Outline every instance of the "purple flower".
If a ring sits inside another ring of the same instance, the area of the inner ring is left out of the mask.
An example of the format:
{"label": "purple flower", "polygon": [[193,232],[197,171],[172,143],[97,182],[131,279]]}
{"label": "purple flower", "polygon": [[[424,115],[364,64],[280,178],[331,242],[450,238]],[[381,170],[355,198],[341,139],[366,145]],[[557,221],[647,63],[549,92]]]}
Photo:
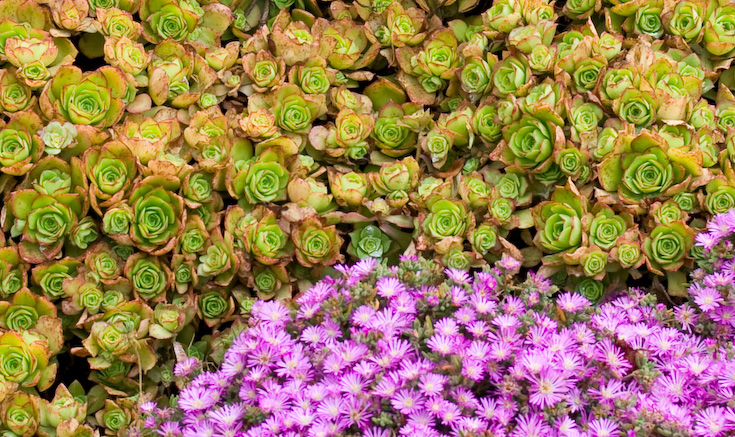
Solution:
{"label": "purple flower", "polygon": [[709,312],[714,310],[719,307],[720,303],[724,301],[719,291],[713,288],[709,287],[700,288],[694,296],[694,300],[697,305],[705,312]]}
{"label": "purple flower", "polygon": [[694,432],[696,436],[705,437],[717,437],[725,434],[724,433],[733,429],[732,423],[728,419],[728,410],[719,406],[714,406],[712,407],[708,407],[698,412],[695,416],[695,423]]}
{"label": "purple flower", "polygon": [[570,381],[565,378],[562,374],[553,370],[549,370],[538,375],[532,375],[528,378],[532,383],[530,394],[529,402],[533,405],[539,406],[541,408],[550,407],[563,400],[570,387]]}
{"label": "purple flower", "polygon": [[379,295],[387,299],[391,298],[401,293],[406,292],[406,288],[398,279],[390,277],[385,277],[378,280],[376,286],[378,295]]}
{"label": "purple flower", "polygon": [[471,278],[468,272],[463,270],[453,269],[446,269],[445,272],[449,280],[454,282],[459,285],[471,284],[472,282]]}
{"label": "purple flower", "polygon": [[391,399],[391,406],[396,410],[404,414],[410,414],[423,408],[424,403],[424,399],[418,391],[411,389],[400,389]]}

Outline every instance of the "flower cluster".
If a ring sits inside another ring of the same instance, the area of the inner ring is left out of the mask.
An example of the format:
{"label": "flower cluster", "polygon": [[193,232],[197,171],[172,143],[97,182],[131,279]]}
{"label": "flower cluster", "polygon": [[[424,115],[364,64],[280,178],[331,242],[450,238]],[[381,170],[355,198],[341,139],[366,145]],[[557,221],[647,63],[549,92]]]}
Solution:
{"label": "flower cluster", "polygon": [[688,290],[691,300],[690,305],[681,309],[681,313],[678,317],[680,321],[702,333],[715,338],[719,337],[732,338],[735,334],[735,295],[734,291],[735,277],[735,210],[731,210],[713,217],[707,224],[707,232],[698,233],[696,245],[698,269],[694,270],[691,275],[692,282]]}
{"label": "flower cluster", "polygon": [[580,294],[561,292],[547,280],[531,273],[525,281],[517,281],[518,262],[508,257],[473,277],[462,271],[442,268],[430,261],[407,258],[394,268],[366,260],[351,267],[340,266],[342,277],[324,279],[300,297],[290,309],[279,301],[255,303],[249,325],[232,343],[220,368],[205,372],[196,360],[185,358],[176,366],[189,380],[173,407],[144,404],[146,430],[165,436],[204,436],[235,435],[248,437],[360,435],[374,437],[403,436],[593,436],[726,436],[735,430],[735,412],[732,405],[733,333],[713,339],[690,333],[676,311],[656,302],[656,297],[633,288],[596,307]]}

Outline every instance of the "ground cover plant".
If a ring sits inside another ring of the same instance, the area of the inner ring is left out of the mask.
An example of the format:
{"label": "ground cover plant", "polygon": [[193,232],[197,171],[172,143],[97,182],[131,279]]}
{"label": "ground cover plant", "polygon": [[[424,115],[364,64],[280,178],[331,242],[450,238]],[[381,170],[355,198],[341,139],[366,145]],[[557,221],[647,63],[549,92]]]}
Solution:
{"label": "ground cover plant", "polygon": [[396,266],[401,256],[429,258],[439,267],[474,272],[512,258],[564,292],[581,294],[593,306],[630,287],[641,287],[669,308],[689,302],[713,328],[702,336],[717,335],[732,321],[726,286],[709,276],[730,248],[694,271],[707,246],[693,244],[712,216],[735,207],[735,68],[735,6],[725,1],[464,0],[345,1],[277,0],[0,0],[0,431],[8,436],[133,435],[143,423],[139,408],[144,402],[172,403],[186,379],[174,370],[184,356],[209,369],[222,364],[227,349],[249,325],[251,306],[299,298],[325,276],[340,277],[337,265],[377,259]]}

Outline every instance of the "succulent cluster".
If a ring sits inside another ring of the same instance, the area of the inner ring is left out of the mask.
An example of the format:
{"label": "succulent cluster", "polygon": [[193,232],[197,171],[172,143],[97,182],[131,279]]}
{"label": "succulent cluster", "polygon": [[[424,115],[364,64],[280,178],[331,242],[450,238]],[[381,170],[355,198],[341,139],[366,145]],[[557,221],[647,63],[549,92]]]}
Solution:
{"label": "succulent cluster", "polygon": [[196,358],[183,357],[176,367],[188,382],[173,407],[143,404],[149,434],[187,437],[229,435],[252,437],[331,435],[380,437],[409,436],[609,437],[686,436],[713,437],[731,435],[735,427],[732,374],[734,356],[732,328],[714,338],[693,333],[703,327],[694,318],[701,313],[686,305],[672,309],[657,303],[657,298],[636,288],[618,293],[597,306],[576,292],[560,292],[551,282],[532,272],[524,282],[515,275],[520,263],[509,257],[473,276],[461,270],[443,269],[431,261],[405,257],[395,268],[369,260],[341,269],[343,276],[322,280],[288,307],[279,301],[254,303],[249,324],[224,355],[224,364],[207,372]]}
{"label": "succulent cluster", "polygon": [[181,380],[173,370],[181,355],[221,364],[225,349],[245,326],[241,319],[257,300],[287,300],[307,290],[341,263],[419,255],[447,268],[470,271],[511,256],[566,291],[579,292],[594,304],[628,284],[663,284],[676,300],[687,296],[687,275],[702,250],[693,243],[709,217],[735,207],[735,7],[726,0],[565,0],[353,0],[0,0],[0,434],[27,436],[131,435],[138,419],[135,404],[172,396]]}

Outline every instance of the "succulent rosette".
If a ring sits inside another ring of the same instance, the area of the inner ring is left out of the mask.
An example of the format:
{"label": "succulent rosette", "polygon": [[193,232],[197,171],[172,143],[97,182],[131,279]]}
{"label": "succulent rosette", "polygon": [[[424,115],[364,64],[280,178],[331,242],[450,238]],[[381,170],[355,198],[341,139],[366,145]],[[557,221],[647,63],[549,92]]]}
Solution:
{"label": "succulent rosette", "polygon": [[89,196],[91,206],[99,213],[102,208],[106,208],[122,200],[132,186],[137,173],[135,157],[124,143],[117,141],[111,141],[98,148],[90,148],[84,153],[82,160],[87,180],[89,184]]}
{"label": "succulent rosette", "polygon": [[389,163],[383,164],[378,172],[368,174],[371,185],[373,189],[378,195],[387,197],[386,199],[392,207],[396,208],[404,206],[409,201],[409,193],[416,189],[420,176],[420,168],[418,162],[412,157],[407,157],[402,160]]}
{"label": "succulent rosette", "polygon": [[585,243],[587,239],[583,223],[584,217],[588,209],[588,203],[586,198],[582,197],[573,184],[566,187],[557,187],[553,193],[550,200],[539,204],[532,209],[534,223],[537,232],[533,242],[543,251],[550,254],[573,251]]}
{"label": "succulent rosette", "polygon": [[312,122],[323,112],[322,103],[321,104],[315,95],[306,95],[297,85],[289,84],[280,87],[274,92],[273,97],[275,104],[273,107],[273,113],[276,119],[276,125],[285,131],[302,134],[308,133],[312,126]]}
{"label": "succulent rosette", "polygon": [[[396,158],[404,156],[414,150],[416,146],[418,136],[412,126],[408,121],[411,116],[418,116],[422,118],[422,113],[419,106],[409,103],[399,105],[393,102],[389,102],[381,108],[375,121],[372,136],[375,141],[375,146],[385,155]],[[420,119],[418,123],[423,123]]]}
{"label": "succulent rosette", "polygon": [[17,70],[8,68],[0,70],[0,110],[6,114],[10,114],[24,110],[30,107],[37,100],[30,87],[21,80],[17,75]]}
{"label": "succulent rosette", "polygon": [[258,298],[265,300],[273,298],[278,299],[288,298],[291,294],[292,290],[289,273],[283,265],[276,265],[268,266],[256,265],[253,270],[252,282]]}
{"label": "succulent rosette", "polygon": [[31,331],[5,331],[0,336],[0,385],[4,389],[9,386],[13,386],[27,388],[34,387],[38,390],[44,390],[51,386],[56,376],[57,365],[56,360],[50,357],[59,350],[52,351],[46,339]]}
{"label": "succulent rosette", "polygon": [[419,93],[434,93],[443,89],[447,86],[448,82],[455,74],[456,69],[461,65],[457,50],[458,42],[453,32],[449,28],[437,30],[429,35],[419,51],[408,47],[397,48],[396,57],[405,75],[400,77],[403,81],[407,92],[415,95]]}
{"label": "succulent rosette", "polygon": [[289,172],[285,166],[285,158],[283,149],[277,145],[263,149],[259,155],[241,163],[239,166],[231,167],[228,177],[228,189],[233,197],[242,198],[252,205],[265,202],[273,202],[285,200],[289,176]]}
{"label": "succulent rosette", "polygon": [[30,394],[22,391],[17,391],[7,396],[0,406],[0,422],[9,432],[19,436],[30,436],[35,435],[39,425],[39,410],[40,398],[34,394]]}
{"label": "succulent rosette", "polygon": [[665,271],[673,272],[678,271],[685,262],[694,243],[694,234],[691,228],[687,226],[684,222],[679,221],[664,225],[664,224],[656,226],[646,238],[643,243],[643,249],[646,259],[646,263],[649,269],[656,274],[663,275]]}
{"label": "succulent rosette", "polygon": [[197,313],[206,324],[211,327],[221,324],[234,313],[235,307],[233,299],[221,292],[216,290],[208,290],[198,296]]}
{"label": "succulent rosette", "polygon": [[215,72],[200,55],[172,40],[166,40],[156,46],[152,54],[152,58],[148,68],[148,92],[153,102],[159,105],[167,103],[176,108],[184,108],[198,101],[203,93],[207,91],[216,80],[217,76]]}
{"label": "succulent rosette", "polygon": [[376,226],[372,224],[357,227],[350,235],[350,243],[347,250],[348,254],[359,259],[375,258],[380,259],[387,255],[391,246],[391,239]]}
{"label": "succulent rosette", "polygon": [[286,68],[285,61],[281,58],[274,58],[267,50],[262,50],[256,53],[247,53],[243,56],[242,61],[243,68],[249,79],[252,87],[255,92],[264,92],[283,84],[286,76]]}
{"label": "succulent rosette", "polygon": [[82,386],[77,380],[67,386],[63,384],[58,385],[51,400],[41,399],[39,407],[41,430],[46,432],[46,428],[56,429],[64,422],[73,419],[80,423],[83,422],[87,412],[87,396]]}
{"label": "succulent rosette", "polygon": [[138,248],[154,255],[165,254],[175,246],[175,237],[183,228],[186,217],[183,199],[174,192],[181,186],[178,179],[168,177],[160,176],[150,176],[137,183],[132,189],[129,199],[131,205],[132,219],[129,226],[130,237]]}
{"label": "succulent rosette", "polygon": [[140,16],[143,21],[144,36],[149,42],[156,43],[166,39],[171,39],[175,41],[184,41],[196,28],[204,12],[196,1],[182,0],[145,0],[140,3]]}
{"label": "succulent rosette", "polygon": [[320,35],[320,53],[327,61],[330,66],[338,70],[359,70],[368,66],[374,61],[380,51],[380,44],[367,26],[359,25],[350,18],[346,17],[339,20],[330,21],[323,19],[318,20],[312,30],[316,34]]}
{"label": "succulent rosette", "polygon": [[79,125],[88,125],[100,128],[110,127],[119,121],[122,116],[126,106],[132,101],[136,93],[135,87],[130,83],[122,70],[111,66],[104,66],[92,72],[85,73],[78,67],[68,65],[61,67],[45,87],[39,101],[42,112],[48,118],[58,117],[63,120]]}
{"label": "succulent rosette", "polygon": [[312,217],[308,217],[293,230],[291,236],[295,249],[296,258],[301,266],[312,268],[320,266],[329,266],[337,262],[344,257],[340,253],[340,251],[343,241],[335,226],[323,226],[319,219]]}
{"label": "succulent rosette", "polygon": [[705,209],[712,214],[718,214],[726,212],[735,207],[735,188],[729,185],[724,178],[716,178],[709,182],[706,187],[706,196],[704,200]]}
{"label": "succulent rosette", "polygon": [[293,177],[287,187],[288,198],[292,202],[302,206],[310,206],[319,214],[325,214],[336,209],[337,205],[334,201],[333,195],[329,194],[327,185],[310,177],[305,179]]}
{"label": "succulent rosette", "polygon": [[599,168],[599,180],[603,189],[613,192],[617,191],[618,195],[624,203],[637,204],[646,199],[664,196],[670,196],[686,189],[688,183],[693,177],[701,175],[701,154],[686,151],[676,148],[669,148],[662,137],[644,130],[639,136],[621,135],[616,142],[615,151],[605,158]]}
{"label": "succulent rosette", "polygon": [[521,119],[515,122],[503,130],[504,141],[499,144],[491,156],[502,161],[511,168],[540,173],[549,169],[553,161],[554,151],[561,149],[566,141],[561,127],[551,122],[542,120],[525,114]]}
{"label": "succulent rosette", "polygon": [[0,131],[0,171],[15,176],[21,176],[28,172],[40,158],[44,149],[39,133],[44,126],[37,114],[30,111],[16,112]]}
{"label": "succulent rosette", "polygon": [[12,295],[27,286],[27,277],[26,273],[28,268],[19,255],[17,248],[9,247],[0,248],[0,274],[2,279],[0,281],[0,297],[6,298]]}
{"label": "succulent rosette", "polygon": [[420,229],[422,233],[429,240],[423,244],[432,244],[436,246],[436,250],[440,253],[446,254],[452,242],[463,241],[465,234],[473,229],[475,224],[475,219],[473,214],[469,213],[468,209],[463,201],[448,199],[438,195],[434,195],[429,197],[426,203],[427,211],[419,217]]}
{"label": "succulent rosette", "polygon": [[707,51],[716,56],[730,56],[735,50],[735,29],[733,29],[732,24],[735,19],[735,7],[727,3],[723,3],[715,9],[708,17],[704,25],[703,44]]}
{"label": "succulent rosette", "polygon": [[76,275],[78,267],[82,264],[80,261],[70,258],[62,258],[61,260],[48,262],[34,267],[31,273],[32,281],[43,293],[52,302],[64,297],[63,284],[66,279],[72,278]]}
{"label": "succulent rosette", "polygon": [[234,253],[234,243],[232,234],[227,233],[223,236],[217,231],[211,235],[210,243],[206,250],[199,258],[199,262],[197,266],[197,276],[204,280],[211,278],[216,285],[223,286],[229,285],[238,269],[238,260]]}
{"label": "succulent rosette", "polygon": [[334,125],[327,127],[318,126],[313,128],[309,134],[309,139],[314,148],[323,151],[330,156],[336,158],[345,156],[350,159],[357,160],[364,158],[369,154],[371,146],[368,141],[376,122],[371,114],[359,114],[350,108],[343,108],[337,115]]}
{"label": "succulent rosette", "polygon": [[16,331],[30,330],[36,327],[40,323],[44,326],[38,326],[41,333],[48,330],[44,329],[59,322],[58,331],[61,331],[60,320],[56,318],[57,310],[54,304],[42,296],[38,296],[34,294],[27,288],[23,288],[13,295],[12,300],[0,302],[0,327],[7,330]]}
{"label": "succulent rosette", "polygon": [[160,304],[156,305],[149,330],[150,336],[157,339],[168,339],[173,337],[180,332],[193,320],[195,313],[195,308],[191,300],[172,304]]}
{"label": "succulent rosette", "polygon": [[335,200],[341,207],[354,208],[361,206],[363,202],[369,198],[372,190],[369,178],[364,174],[352,172],[346,173],[338,173],[330,169],[328,174],[330,191],[334,197]]}
{"label": "succulent rosette", "polygon": [[83,202],[77,194],[68,193],[52,197],[33,190],[23,190],[12,193],[10,200],[10,207],[15,219],[11,235],[18,236],[22,235],[22,239],[19,245],[19,250],[22,258],[27,261],[38,263],[55,258],[62,249],[66,236],[76,224],[79,217],[84,215]]}

